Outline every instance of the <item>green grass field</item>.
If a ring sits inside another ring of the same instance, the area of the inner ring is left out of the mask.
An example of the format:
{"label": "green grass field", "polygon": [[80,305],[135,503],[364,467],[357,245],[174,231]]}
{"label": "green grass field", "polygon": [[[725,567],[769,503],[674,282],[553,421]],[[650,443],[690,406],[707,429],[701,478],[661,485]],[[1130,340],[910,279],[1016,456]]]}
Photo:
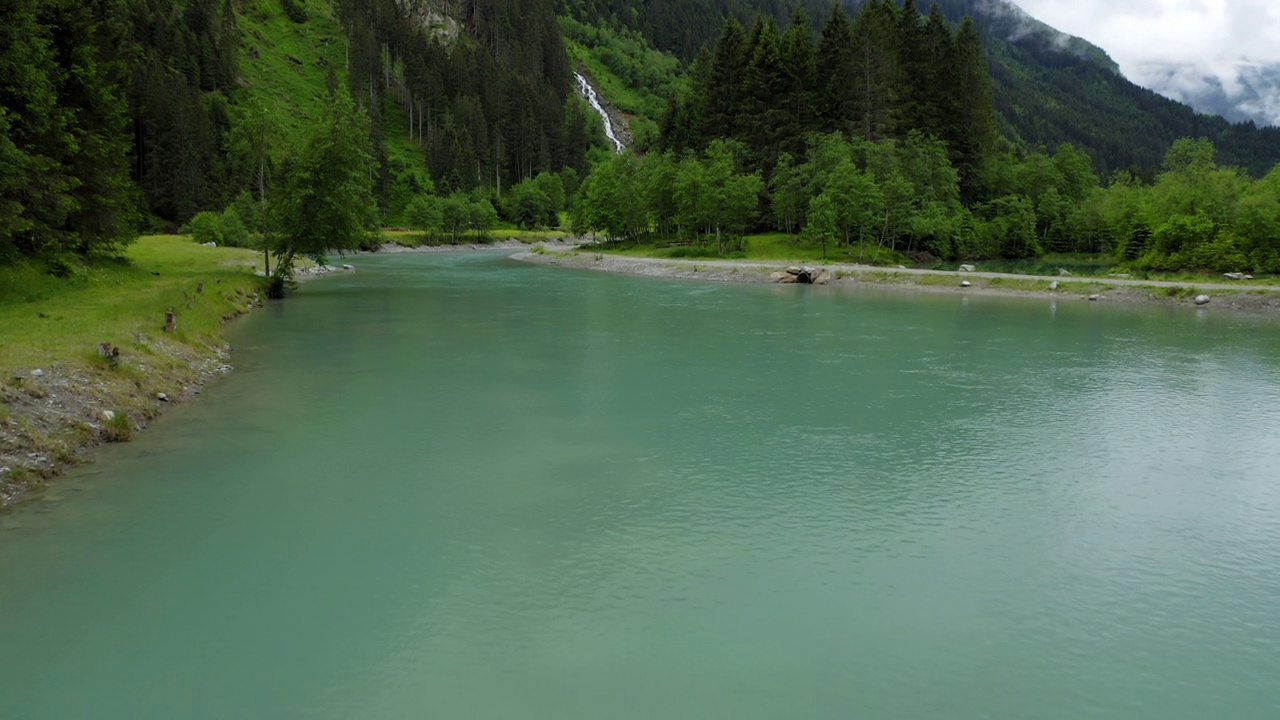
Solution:
{"label": "green grass field", "polygon": [[[605,246],[602,250],[609,253],[640,257],[675,258],[739,259],[769,261],[792,261],[814,263],[824,262],[824,251],[821,245],[804,241],[797,236],[779,232],[746,235],[743,249],[739,251],[728,251],[723,255],[718,255],[715,241],[699,244],[674,244],[668,241],[627,245]],[[885,249],[878,250],[872,242],[863,247],[855,243],[850,247],[828,244],[825,250],[825,261],[835,263],[857,263],[881,265],[911,264],[899,254]]]}
{"label": "green grass field", "polygon": [[165,312],[173,307],[178,319],[177,331],[170,336],[183,344],[207,344],[220,341],[224,319],[243,312],[263,281],[254,274],[261,257],[251,250],[201,247],[184,236],[146,236],[131,245],[122,258],[95,260],[73,278],[53,278],[38,264],[18,264],[0,268],[0,370],[6,373],[57,363],[93,363],[98,342],[106,341],[123,348],[137,347],[136,333],[154,337],[163,334]]}

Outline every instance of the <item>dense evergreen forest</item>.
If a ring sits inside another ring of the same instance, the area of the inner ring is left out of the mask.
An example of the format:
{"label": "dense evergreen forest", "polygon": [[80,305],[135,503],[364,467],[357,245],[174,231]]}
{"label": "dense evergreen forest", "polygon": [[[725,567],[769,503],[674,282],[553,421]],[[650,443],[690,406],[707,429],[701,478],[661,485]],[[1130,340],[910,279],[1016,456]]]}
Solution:
{"label": "dense evergreen forest", "polygon": [[[92,0],[13,0],[0,10],[0,260],[35,257],[66,273],[78,256],[114,251],[139,231],[189,227],[201,237],[273,251],[280,257],[368,243],[378,225],[410,225],[449,239],[486,231],[502,219],[527,228],[558,225],[567,209],[578,229],[626,239],[661,237],[731,252],[753,232],[773,229],[848,252],[960,258],[1057,252],[1108,252],[1146,267],[1276,268],[1275,171],[1258,181],[1280,158],[1280,131],[1210,119],[1127,83],[1096,47],[1058,42],[1045,27],[1014,34],[1015,15],[992,12],[1000,3],[945,0],[924,14],[914,5],[875,0],[835,6],[823,0],[643,0]],[[598,72],[616,106],[630,115],[636,152],[614,157],[601,142],[599,120],[573,91],[573,72]]]}

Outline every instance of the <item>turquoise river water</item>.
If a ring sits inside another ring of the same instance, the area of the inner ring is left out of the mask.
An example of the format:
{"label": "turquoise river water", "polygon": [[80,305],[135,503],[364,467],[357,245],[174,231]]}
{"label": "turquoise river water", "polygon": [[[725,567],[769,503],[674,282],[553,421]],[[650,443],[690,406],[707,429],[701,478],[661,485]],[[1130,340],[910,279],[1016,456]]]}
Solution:
{"label": "turquoise river water", "polygon": [[238,370],[137,437],[55,484],[43,498],[0,517],[0,719],[270,718],[1280,718],[1280,325],[1217,311],[797,286],[699,284],[524,265],[494,252],[358,258],[358,273],[308,283],[294,298],[258,311],[231,330]]}

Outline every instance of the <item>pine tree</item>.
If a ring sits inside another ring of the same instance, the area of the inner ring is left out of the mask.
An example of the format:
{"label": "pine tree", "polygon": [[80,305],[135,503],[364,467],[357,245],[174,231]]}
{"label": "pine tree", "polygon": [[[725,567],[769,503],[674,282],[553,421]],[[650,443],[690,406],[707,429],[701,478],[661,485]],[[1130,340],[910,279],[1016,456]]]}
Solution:
{"label": "pine tree", "polygon": [[833,7],[822,29],[817,56],[817,70],[819,77],[819,111],[818,126],[824,132],[850,132],[853,128],[856,89],[859,83],[854,55],[855,43],[852,26],[842,6],[837,3]]}
{"label": "pine tree", "polygon": [[742,27],[736,20],[730,18],[726,23],[714,49],[704,85],[698,89],[706,101],[702,119],[701,140],[704,145],[719,137],[738,137],[741,133],[744,94],[743,87],[748,59],[747,39]]}
{"label": "pine tree", "polygon": [[780,150],[789,138],[794,138],[800,134],[784,101],[786,93],[786,79],[783,73],[779,32],[773,20],[761,22],[756,33],[751,57],[745,72],[743,91],[745,109],[743,120],[743,136],[751,152],[762,167],[771,168]]}
{"label": "pine tree", "polygon": [[966,16],[955,36],[953,62],[956,74],[954,111],[955,121],[951,131],[946,138],[951,146],[953,163],[960,176],[961,197],[967,204],[979,201],[984,195],[984,167],[995,148],[997,137],[997,121],[993,102],[990,77],[985,52],[971,18]]}
{"label": "pine tree", "polygon": [[809,19],[802,6],[797,6],[781,44],[783,89],[776,101],[786,110],[789,121],[781,134],[779,151],[799,155],[804,150],[804,138],[807,133],[817,129],[815,102],[818,86],[817,58]]}
{"label": "pine tree", "polygon": [[889,0],[871,0],[863,8],[852,28],[854,48],[854,77],[853,114],[855,132],[871,142],[894,136],[901,117],[900,98],[903,82],[903,76],[899,61],[897,11]]}

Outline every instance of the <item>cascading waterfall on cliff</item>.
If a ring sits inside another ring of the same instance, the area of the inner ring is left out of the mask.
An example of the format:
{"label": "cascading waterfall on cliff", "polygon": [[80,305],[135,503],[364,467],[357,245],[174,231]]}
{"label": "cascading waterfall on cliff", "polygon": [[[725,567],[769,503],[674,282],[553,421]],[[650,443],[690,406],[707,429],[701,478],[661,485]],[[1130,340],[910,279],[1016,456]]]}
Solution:
{"label": "cascading waterfall on cliff", "polygon": [[609,140],[614,144],[616,152],[621,153],[625,150],[625,145],[615,134],[612,121],[609,115],[603,107],[598,98],[596,91],[590,84],[584,76],[575,71],[574,76],[577,83],[579,93],[586,99],[591,106],[601,117],[603,121],[605,133]]}

